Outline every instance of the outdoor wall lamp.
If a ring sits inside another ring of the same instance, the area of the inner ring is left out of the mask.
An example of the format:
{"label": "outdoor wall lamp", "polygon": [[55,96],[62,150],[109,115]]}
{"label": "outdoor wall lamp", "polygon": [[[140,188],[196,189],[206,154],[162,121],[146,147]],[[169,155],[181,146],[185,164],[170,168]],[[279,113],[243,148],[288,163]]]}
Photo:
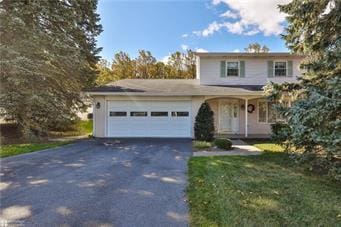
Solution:
{"label": "outdoor wall lamp", "polygon": [[99,109],[100,109],[101,104],[99,103],[101,102],[97,102],[96,104],[96,108]]}

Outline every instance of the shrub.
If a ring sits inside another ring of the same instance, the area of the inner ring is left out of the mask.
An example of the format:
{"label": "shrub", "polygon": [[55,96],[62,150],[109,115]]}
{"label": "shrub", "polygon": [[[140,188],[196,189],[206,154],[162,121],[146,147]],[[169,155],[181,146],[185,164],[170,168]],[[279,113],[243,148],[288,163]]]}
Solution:
{"label": "shrub", "polygon": [[212,145],[210,142],[204,141],[193,141],[193,147],[199,150],[210,148]]}
{"label": "shrub", "polygon": [[232,148],[232,141],[228,139],[222,138],[218,138],[214,140],[214,143],[218,148],[228,150]]}
{"label": "shrub", "polygon": [[194,130],[195,132],[195,137],[197,140],[204,141],[212,141],[214,134],[214,125],[213,112],[210,107],[208,103],[204,102],[201,106],[196,117],[195,122]]}
{"label": "shrub", "polygon": [[87,115],[87,119],[90,120],[94,119],[93,118],[93,113],[88,113]]}
{"label": "shrub", "polygon": [[272,136],[272,140],[276,141],[275,142],[280,144],[285,142],[285,141],[289,139],[290,133],[290,127],[285,123],[276,123],[271,125]]}

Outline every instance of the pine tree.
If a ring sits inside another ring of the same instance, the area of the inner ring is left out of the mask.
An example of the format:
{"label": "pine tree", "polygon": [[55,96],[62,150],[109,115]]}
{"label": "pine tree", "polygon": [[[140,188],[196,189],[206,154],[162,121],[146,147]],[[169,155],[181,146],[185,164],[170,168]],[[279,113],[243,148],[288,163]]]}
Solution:
{"label": "pine tree", "polygon": [[195,136],[196,140],[206,141],[210,141],[213,139],[214,133],[214,123],[213,112],[210,107],[208,103],[204,102],[201,106],[196,117],[195,122],[194,130],[195,132]]}
{"label": "pine tree", "polygon": [[340,15],[341,7],[341,2],[332,0],[308,1],[295,0],[288,4],[280,6],[280,10],[287,14],[288,28],[283,36],[287,45],[294,53],[307,56],[301,65],[305,72],[298,83],[278,85],[267,85],[267,91],[271,98],[280,98],[286,95],[295,95],[299,99],[293,103],[292,108],[279,108],[282,113],[288,117],[288,125],[290,129],[287,144],[303,152],[310,157],[315,157],[315,161],[324,159],[321,165],[328,170],[336,179],[341,180],[341,169],[339,165],[341,154],[341,123],[340,119],[341,113],[341,48],[340,44],[341,40],[341,19]]}
{"label": "pine tree", "polygon": [[0,105],[1,115],[6,115],[16,120],[26,138],[34,132],[38,135],[47,130],[51,123],[75,118],[75,114],[78,110],[86,108],[81,96],[82,89],[92,85],[96,77],[96,64],[99,59],[97,53],[101,50],[96,47],[96,38],[102,30],[99,21],[99,16],[96,12],[97,0],[82,1],[84,0],[64,1],[14,0],[2,0],[0,4],[0,30],[1,41],[0,52],[1,60],[0,97],[1,101]]}

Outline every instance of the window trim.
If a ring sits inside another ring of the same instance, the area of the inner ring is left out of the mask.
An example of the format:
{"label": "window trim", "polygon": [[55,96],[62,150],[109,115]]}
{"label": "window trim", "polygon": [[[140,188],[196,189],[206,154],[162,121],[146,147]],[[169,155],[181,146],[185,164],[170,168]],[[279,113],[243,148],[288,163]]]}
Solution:
{"label": "window trim", "polygon": [[[109,117],[126,117],[128,116],[128,112],[127,111],[109,111]],[[112,116],[111,114],[112,112],[115,113],[125,113],[125,115],[119,116],[121,115],[116,116],[118,115],[114,115]]]}
{"label": "window trim", "polygon": [[[225,60],[225,77],[227,78],[232,77],[230,78],[235,78],[240,77],[240,62],[239,60],[235,60],[231,59],[232,60]],[[238,64],[238,75],[236,76],[232,76],[227,74],[228,70],[228,63],[235,63],[237,62]]]}
{"label": "window trim", "polygon": [[[280,77],[284,78],[282,77],[288,77],[288,61],[286,60],[274,60],[273,63],[273,77],[277,77],[282,78]],[[275,67],[276,63],[277,63],[279,62],[285,62],[285,64],[286,74],[283,76],[279,76],[275,74]]]}
{"label": "window trim", "polygon": [[[169,117],[169,112],[167,111],[150,111],[150,117],[159,117],[162,118]],[[155,116],[153,116],[152,112],[153,113],[167,113],[167,115]]]}
{"label": "window trim", "polygon": [[[130,111],[129,113],[129,117],[148,117],[148,111]],[[146,113],[146,115],[140,116],[134,116],[131,114],[135,112],[139,113],[137,112]]]}
{"label": "window trim", "polygon": [[[171,117],[175,118],[176,116],[176,118],[181,117],[179,118],[186,117],[190,117],[190,112],[188,111],[171,111],[171,115],[170,113]],[[188,115],[184,116],[178,116],[177,114],[173,116],[173,113],[178,113],[179,112],[185,113]]]}
{"label": "window trim", "polygon": [[[282,118],[278,118],[277,113],[276,114],[276,118],[274,122],[269,122],[269,104],[270,102],[266,100],[258,100],[257,103],[257,109],[258,107],[257,114],[257,123],[262,124],[274,124],[280,122],[284,122],[284,119]],[[260,103],[263,102],[267,104],[266,107],[266,121],[264,122],[260,122],[259,119],[259,113],[260,109],[259,107],[259,103]],[[291,103],[292,104],[290,100],[285,100],[288,101],[288,106],[291,107]]]}

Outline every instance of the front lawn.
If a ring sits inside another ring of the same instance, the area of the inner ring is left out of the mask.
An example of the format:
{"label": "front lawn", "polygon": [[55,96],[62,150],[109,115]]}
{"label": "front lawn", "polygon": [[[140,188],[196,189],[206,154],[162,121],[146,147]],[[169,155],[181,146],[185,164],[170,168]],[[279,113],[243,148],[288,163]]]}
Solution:
{"label": "front lawn", "polygon": [[61,142],[52,142],[40,143],[20,144],[4,145],[0,145],[0,158],[7,157],[22,154],[50,148],[56,147],[70,143],[70,141],[67,142],[65,141]]}
{"label": "front lawn", "polygon": [[189,178],[188,195],[192,226],[337,226],[341,221],[341,186],[324,178],[305,172],[304,169],[294,164],[282,150],[281,146],[265,141],[246,141],[265,151],[263,155],[255,156],[194,157],[189,162]]}

